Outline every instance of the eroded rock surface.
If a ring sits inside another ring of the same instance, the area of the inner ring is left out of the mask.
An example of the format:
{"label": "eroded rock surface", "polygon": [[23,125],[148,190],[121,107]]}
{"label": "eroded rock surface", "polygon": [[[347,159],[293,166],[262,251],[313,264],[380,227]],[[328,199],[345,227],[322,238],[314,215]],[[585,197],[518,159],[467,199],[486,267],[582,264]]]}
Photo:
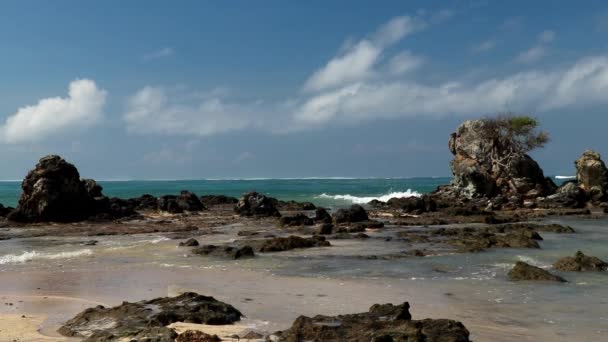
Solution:
{"label": "eroded rock surface", "polygon": [[364,313],[330,316],[319,315],[312,317],[301,316],[297,318],[289,329],[275,333],[276,340],[288,342],[313,341],[317,342],[326,341],[381,342],[386,341],[390,342],[405,341],[450,342],[469,342],[469,333],[462,323],[446,319],[434,319],[412,320],[409,311],[409,303],[404,303],[400,305],[387,304],[381,305],[377,304],[372,306],[368,312]]}
{"label": "eroded rock surface", "polygon": [[578,186],[584,191],[588,199],[594,202],[608,201],[608,170],[603,162],[599,153],[589,150],[583,153],[580,158],[576,160],[576,174]]}
{"label": "eroded rock surface", "polygon": [[608,263],[605,262],[597,257],[584,255],[586,254],[578,250],[574,257],[569,256],[562,258],[555,262],[553,266],[556,269],[563,271],[585,272],[586,271],[606,271],[608,267]]}
{"label": "eroded rock surface", "polygon": [[144,341],[173,341],[178,334],[165,326],[175,322],[217,325],[231,324],[240,320],[242,314],[236,309],[230,305],[216,300],[212,297],[203,296],[190,292],[174,297],[167,297],[133,303],[124,302],[120,305],[112,308],[106,308],[102,306],[87,309],[68,321],[59,329],[59,333],[65,336],[82,338],[86,341],[114,341],[134,339]]}
{"label": "eroded rock surface", "polygon": [[565,278],[552,274],[545,270],[535,266],[533,266],[519,260],[514,267],[509,271],[508,276],[511,280],[516,281],[545,281],[562,282],[566,282]]}
{"label": "eroded rock surface", "polygon": [[267,217],[277,216],[276,217],[281,216],[276,206],[277,200],[256,192],[250,192],[244,194],[239,200],[234,209],[236,213],[242,216]]}

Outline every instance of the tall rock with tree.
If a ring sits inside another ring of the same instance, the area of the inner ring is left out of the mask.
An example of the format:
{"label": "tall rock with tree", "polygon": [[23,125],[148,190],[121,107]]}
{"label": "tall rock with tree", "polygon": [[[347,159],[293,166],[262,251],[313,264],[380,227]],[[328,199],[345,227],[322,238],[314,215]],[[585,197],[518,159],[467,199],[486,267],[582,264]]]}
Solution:
{"label": "tall rock with tree", "polygon": [[531,199],[552,194],[557,188],[551,179],[547,178],[538,164],[527,154],[532,150],[543,147],[549,140],[548,134],[538,129],[539,124],[536,119],[526,116],[501,115],[495,118],[489,118],[467,121],[461,124],[451,136],[449,142],[449,148],[454,157],[450,164],[454,178],[450,186],[439,189],[436,194],[469,198],[493,198],[500,195],[509,198]]}

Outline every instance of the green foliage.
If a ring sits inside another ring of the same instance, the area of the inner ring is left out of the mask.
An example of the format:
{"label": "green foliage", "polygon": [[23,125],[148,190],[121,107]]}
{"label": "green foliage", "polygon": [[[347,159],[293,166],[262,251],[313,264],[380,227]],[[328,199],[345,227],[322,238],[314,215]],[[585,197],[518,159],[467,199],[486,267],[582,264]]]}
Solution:
{"label": "green foliage", "polygon": [[486,136],[494,141],[496,156],[507,157],[509,160],[517,155],[521,155],[538,148],[542,148],[549,140],[549,134],[538,129],[539,121],[535,118],[523,115],[515,115],[508,113],[498,115],[497,117],[484,119]]}

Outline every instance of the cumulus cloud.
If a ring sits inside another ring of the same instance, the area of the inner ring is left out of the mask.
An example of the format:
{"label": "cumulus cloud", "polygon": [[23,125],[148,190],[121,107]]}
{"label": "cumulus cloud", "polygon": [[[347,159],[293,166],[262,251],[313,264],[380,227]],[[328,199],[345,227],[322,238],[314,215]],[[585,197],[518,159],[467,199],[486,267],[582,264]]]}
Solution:
{"label": "cumulus cloud", "polygon": [[169,47],[165,47],[158,50],[150,52],[144,55],[143,58],[145,60],[151,60],[163,58],[173,56],[175,53],[174,49]]}
{"label": "cumulus cloud", "polygon": [[[162,88],[146,87],[131,97],[125,119],[130,132],[181,135],[209,135],[223,132],[253,128],[273,132],[287,132],[324,126],[330,124],[349,124],[373,120],[416,117],[442,117],[452,115],[478,115],[510,110],[536,113],[580,105],[608,105],[608,56],[583,58],[568,66],[564,64],[551,69],[530,68],[508,75],[468,81],[459,78],[437,82],[423,82],[412,77],[411,71],[425,67],[425,59],[409,51],[402,51],[391,55],[391,46],[408,35],[425,28],[425,22],[407,17],[400,17],[392,20],[367,37],[347,46],[339,56],[333,58],[322,68],[312,73],[302,87],[307,91],[282,102],[258,102],[245,104],[227,101],[219,96],[206,97],[193,104],[184,104]],[[557,36],[551,31],[544,31],[536,38],[536,44],[544,49]],[[530,60],[537,59],[547,52],[541,50],[525,55]]]}
{"label": "cumulus cloud", "polygon": [[130,132],[139,133],[156,133],[172,135],[197,135],[202,136],[245,128],[256,118],[252,114],[256,107],[252,104],[248,109],[241,105],[226,103],[217,97],[208,97],[197,103],[191,104],[182,104],[172,100],[168,91],[164,88],[147,86],[139,91],[129,99],[124,119]]}
{"label": "cumulus cloud", "polygon": [[375,75],[372,71],[373,67],[379,62],[381,55],[384,49],[394,44],[408,35],[419,30],[423,29],[426,25],[422,19],[406,16],[402,16],[393,19],[378,29],[375,33],[353,45],[341,54],[331,59],[325,66],[313,73],[305,83],[304,90],[311,92],[318,91],[342,85],[346,83],[367,79]]}
{"label": "cumulus cloud", "polygon": [[36,105],[22,107],[15,113],[7,118],[5,122],[0,128],[0,136],[6,143],[25,143],[41,141],[53,136],[88,128],[99,122],[103,115],[103,107],[106,101],[107,91],[98,88],[94,81],[86,79],[72,81],[69,86],[68,96],[64,98],[58,97],[41,99]]}

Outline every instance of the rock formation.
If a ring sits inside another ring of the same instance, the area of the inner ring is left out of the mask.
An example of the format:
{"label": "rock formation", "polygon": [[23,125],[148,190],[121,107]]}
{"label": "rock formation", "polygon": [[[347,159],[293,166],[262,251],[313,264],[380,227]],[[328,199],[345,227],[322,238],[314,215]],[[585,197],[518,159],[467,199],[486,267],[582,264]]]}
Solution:
{"label": "rock formation", "polygon": [[256,192],[250,192],[244,194],[239,200],[234,209],[236,213],[242,216],[267,217],[275,216],[277,217],[281,215],[276,207],[277,200]]}
{"label": "rock formation", "polygon": [[596,257],[586,255],[578,250],[574,257],[570,257],[570,256],[559,259],[553,266],[556,269],[563,271],[585,272],[586,271],[606,271],[608,267],[608,263]]}
{"label": "rock formation", "polygon": [[133,303],[124,302],[120,305],[112,308],[106,308],[102,306],[87,309],[68,321],[59,329],[59,333],[65,336],[82,338],[86,341],[120,341],[124,340],[149,341],[173,341],[177,336],[176,332],[166,326],[175,322],[188,322],[200,324],[220,325],[229,324],[239,321],[242,315],[239,311],[230,305],[209,297],[189,292],[176,297],[167,297]]}
{"label": "rock formation", "polygon": [[355,204],[350,207],[351,208],[337,210],[334,215],[334,221],[339,224],[342,223],[347,223],[360,222],[369,220],[368,214],[362,206]]}
{"label": "rock formation", "polygon": [[33,222],[49,221],[64,222],[81,221],[95,214],[97,209],[93,195],[101,195],[101,188],[94,182],[81,180],[79,173],[75,166],[56,155],[50,155],[40,159],[35,168],[28,173],[22,183],[22,193],[17,207],[8,217],[12,221]]}
{"label": "rock formation", "polygon": [[491,198],[501,195],[507,198],[514,196],[522,198],[533,198],[550,195],[555,191],[556,186],[550,179],[545,177],[541,168],[531,157],[525,154],[512,158],[508,164],[498,162],[508,153],[499,148],[494,140],[485,134],[488,128],[488,120],[481,119],[468,121],[461,124],[451,136],[449,142],[449,148],[454,157],[450,164],[454,178],[450,186],[439,189],[438,193],[452,198],[462,196],[466,198]]}
{"label": "rock formation", "polygon": [[566,282],[566,280],[559,276],[554,275],[547,271],[538,267],[530,265],[524,262],[518,261],[514,267],[509,271],[508,275],[511,280],[516,281],[522,281],[526,280],[531,281],[545,281]]}
{"label": "rock formation", "polygon": [[327,316],[319,315],[312,317],[301,316],[297,318],[289,329],[275,333],[276,341],[292,342],[305,341],[342,341],[365,342],[374,341],[378,342],[385,341],[391,341],[465,342],[469,342],[469,333],[462,323],[446,319],[434,319],[412,320],[409,311],[409,306],[407,302],[400,305],[386,304],[376,304],[371,307],[368,312],[335,316]]}
{"label": "rock formation", "polygon": [[589,150],[583,153],[580,158],[576,160],[576,174],[578,186],[584,191],[587,199],[597,203],[597,202],[608,201],[608,170],[601,158],[599,153]]}

